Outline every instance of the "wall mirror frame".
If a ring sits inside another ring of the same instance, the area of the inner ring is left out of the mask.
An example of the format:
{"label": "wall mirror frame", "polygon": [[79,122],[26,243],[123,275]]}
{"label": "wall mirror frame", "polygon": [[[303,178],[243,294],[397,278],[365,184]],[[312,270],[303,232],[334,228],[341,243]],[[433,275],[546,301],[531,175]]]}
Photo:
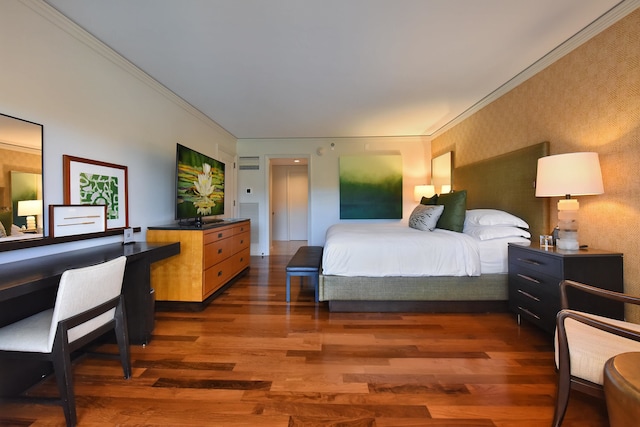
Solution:
{"label": "wall mirror frame", "polygon": [[44,129],[43,125],[23,119],[0,113],[0,221],[2,225],[0,241],[0,251],[13,250],[40,244],[45,237],[44,226],[45,221],[43,173],[43,139]]}
{"label": "wall mirror frame", "polygon": [[[453,151],[450,151],[433,158],[431,164],[432,184],[434,185],[436,193],[440,194],[443,193],[448,193],[453,187]],[[447,187],[443,188],[443,186],[449,186],[447,191]]]}

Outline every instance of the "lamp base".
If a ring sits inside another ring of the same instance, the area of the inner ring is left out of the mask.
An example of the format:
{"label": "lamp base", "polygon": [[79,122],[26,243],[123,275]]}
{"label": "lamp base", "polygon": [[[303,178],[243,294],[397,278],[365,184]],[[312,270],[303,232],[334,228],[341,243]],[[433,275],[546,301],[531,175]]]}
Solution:
{"label": "lamp base", "polygon": [[26,226],[27,230],[35,230],[36,228],[36,223],[35,216],[27,216],[26,219]]}
{"label": "lamp base", "polygon": [[573,199],[563,199],[558,202],[558,226],[559,230],[556,245],[557,249],[572,250],[579,250],[578,233],[578,216],[579,204],[577,200]]}
{"label": "lamp base", "polygon": [[578,250],[579,248],[579,243],[576,239],[558,238],[556,241],[556,246],[558,249],[569,250]]}

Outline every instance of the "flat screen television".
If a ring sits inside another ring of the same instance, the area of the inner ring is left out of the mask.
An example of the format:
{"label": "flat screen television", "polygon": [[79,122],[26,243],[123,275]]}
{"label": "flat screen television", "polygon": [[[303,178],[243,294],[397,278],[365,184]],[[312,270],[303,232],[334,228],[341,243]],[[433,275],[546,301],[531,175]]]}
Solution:
{"label": "flat screen television", "polygon": [[194,225],[199,226],[205,223],[223,221],[215,216],[224,214],[225,164],[212,158],[180,144],[177,144],[176,163],[176,218],[181,225]]}

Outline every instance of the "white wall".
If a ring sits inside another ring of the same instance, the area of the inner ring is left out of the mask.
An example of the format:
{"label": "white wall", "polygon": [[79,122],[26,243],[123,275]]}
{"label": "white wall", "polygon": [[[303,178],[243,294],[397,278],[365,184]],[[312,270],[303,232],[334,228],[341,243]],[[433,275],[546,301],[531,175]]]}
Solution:
{"label": "white wall", "polygon": [[[137,240],[144,239],[146,227],[173,222],[175,151],[177,142],[214,157],[221,151],[235,156],[236,142],[234,137],[75,26],[43,2],[1,1],[0,9],[0,112],[44,125],[44,206],[63,203],[62,158],[64,154],[128,166],[129,222],[131,226],[142,227],[144,233],[135,235]],[[57,251],[121,240],[118,236],[62,245],[53,245],[41,248],[0,253],[0,263]]]}
{"label": "white wall", "polygon": [[[238,156],[260,156],[260,170],[243,170],[238,172],[239,203],[259,203],[259,238],[257,243],[252,241],[251,255],[269,254],[268,199],[268,158],[288,158],[296,156],[309,158],[309,174],[310,178],[309,207],[310,224],[309,245],[323,245],[327,228],[334,223],[342,222],[339,217],[339,156],[359,154],[381,154],[398,153],[402,155],[403,167],[403,221],[407,220],[416,203],[413,199],[413,189],[415,185],[427,183],[429,177],[430,141],[428,137],[372,137],[368,138],[331,138],[274,140],[270,139],[238,139]],[[244,188],[252,188],[252,194],[245,194]]]}

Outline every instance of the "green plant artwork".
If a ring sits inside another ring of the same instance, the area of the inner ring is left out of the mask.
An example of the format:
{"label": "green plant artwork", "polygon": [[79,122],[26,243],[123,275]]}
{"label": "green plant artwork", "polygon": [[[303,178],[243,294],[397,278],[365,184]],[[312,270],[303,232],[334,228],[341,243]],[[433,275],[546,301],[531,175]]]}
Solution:
{"label": "green plant artwork", "polygon": [[340,208],[340,219],[402,219],[402,159],[400,155],[366,155],[364,156],[341,156],[339,166]]}
{"label": "green plant artwork", "polygon": [[105,204],[107,208],[107,220],[119,219],[118,182],[118,178],[104,175],[81,172],[79,175],[79,188],[80,204],[99,205]]}

